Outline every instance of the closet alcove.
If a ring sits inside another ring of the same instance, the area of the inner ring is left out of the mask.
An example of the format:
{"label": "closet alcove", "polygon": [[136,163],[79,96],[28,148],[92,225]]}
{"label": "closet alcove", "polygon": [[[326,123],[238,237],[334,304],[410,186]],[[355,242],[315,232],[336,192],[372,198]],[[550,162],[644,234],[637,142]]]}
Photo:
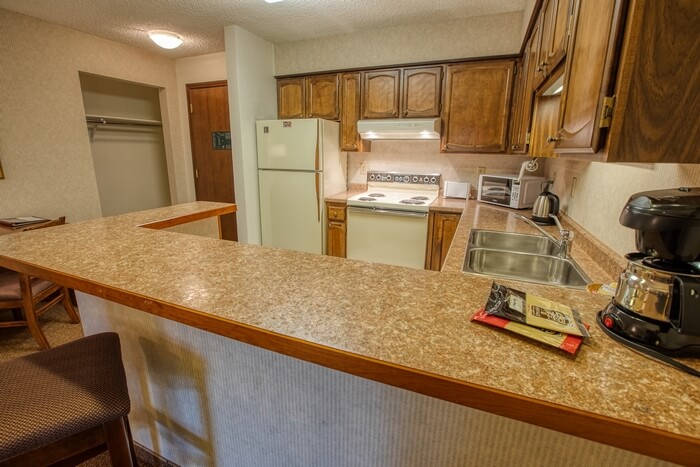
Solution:
{"label": "closet alcove", "polygon": [[84,73],[80,73],[80,82],[100,203],[103,216],[108,216],[171,205],[170,190],[160,109],[159,92],[157,88]]}

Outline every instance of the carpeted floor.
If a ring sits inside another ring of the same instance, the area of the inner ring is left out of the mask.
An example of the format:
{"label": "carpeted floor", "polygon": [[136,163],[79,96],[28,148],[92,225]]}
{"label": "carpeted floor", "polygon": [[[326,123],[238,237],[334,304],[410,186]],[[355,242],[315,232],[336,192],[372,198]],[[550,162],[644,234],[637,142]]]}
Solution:
{"label": "carpeted floor", "polygon": [[[82,325],[71,323],[63,307],[59,304],[49,310],[40,317],[40,325],[51,346],[57,346],[79,338],[83,336]],[[8,360],[39,351],[38,345],[27,328],[0,328],[0,362]],[[176,465],[152,456],[149,452],[137,445],[136,451],[139,467],[170,467]],[[83,467],[112,467],[108,452],[104,453],[79,465]],[[11,312],[3,310],[0,314],[0,320],[11,319]]]}

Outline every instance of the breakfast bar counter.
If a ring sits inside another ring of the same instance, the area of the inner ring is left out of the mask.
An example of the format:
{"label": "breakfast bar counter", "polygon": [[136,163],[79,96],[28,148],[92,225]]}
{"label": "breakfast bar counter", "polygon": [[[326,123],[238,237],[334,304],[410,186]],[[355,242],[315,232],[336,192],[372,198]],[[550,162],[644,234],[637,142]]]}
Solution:
{"label": "breakfast bar counter", "polygon": [[[700,386],[696,378],[638,355],[607,338],[594,323],[595,314],[610,298],[579,290],[506,281],[502,283],[575,307],[591,326],[591,338],[574,357],[503,331],[470,322],[470,316],[486,302],[492,279],[460,272],[470,227],[534,233],[531,227],[514,217],[510,210],[466,201],[463,215],[442,272],[417,270],[225,241],[177,231],[178,224],[202,222],[234,210],[235,206],[203,201],[0,237],[0,265],[61,283],[77,290],[84,321],[91,307],[121,305],[93,322],[105,327],[153,316],[160,320],[154,329],[171,322],[186,325],[173,332],[176,340],[189,327],[223,346],[231,340],[266,351],[256,357],[269,362],[270,372],[284,372],[284,364],[271,360],[273,352],[311,364],[305,371],[335,370],[379,383],[377,391],[386,385],[491,414],[553,430],[552,436],[570,435],[625,450],[682,464],[696,464],[700,458]],[[192,355],[170,370],[206,361],[193,370],[196,381],[221,368],[222,361],[249,350],[238,349]],[[594,280],[611,281],[611,268],[592,261],[584,240],[574,244],[573,256]],[[177,365],[161,355],[168,346],[136,335],[131,342],[153,350],[145,359],[146,365]],[[219,450],[224,450],[213,418],[222,406],[200,398],[200,409],[214,415],[199,420]],[[158,397],[153,385],[130,380],[141,389],[147,407],[155,407]],[[186,427],[192,446],[205,443],[198,427]],[[187,383],[186,378],[170,381],[163,375],[160,388]],[[305,412],[278,411],[299,423]],[[166,413],[157,412],[158,423],[169,427]],[[307,379],[305,393],[319,389]],[[178,396],[167,393],[172,408]],[[186,347],[185,338],[172,348]],[[136,351],[124,345],[125,353]]]}

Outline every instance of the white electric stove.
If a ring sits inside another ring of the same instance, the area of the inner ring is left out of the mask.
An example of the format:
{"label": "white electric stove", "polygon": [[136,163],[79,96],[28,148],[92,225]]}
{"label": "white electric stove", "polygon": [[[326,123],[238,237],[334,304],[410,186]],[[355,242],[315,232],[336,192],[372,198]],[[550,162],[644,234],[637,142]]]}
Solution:
{"label": "white electric stove", "polygon": [[391,172],[368,172],[368,190],[347,200],[348,209],[347,226],[347,258],[417,268],[424,268],[427,241],[428,219],[429,206],[439,195],[440,174],[410,174]]}

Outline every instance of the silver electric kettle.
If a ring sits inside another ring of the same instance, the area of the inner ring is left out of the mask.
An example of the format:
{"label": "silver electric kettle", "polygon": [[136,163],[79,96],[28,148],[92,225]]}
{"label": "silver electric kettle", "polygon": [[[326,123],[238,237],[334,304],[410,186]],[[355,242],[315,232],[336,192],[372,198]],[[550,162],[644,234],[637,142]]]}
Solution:
{"label": "silver electric kettle", "polygon": [[548,190],[553,181],[551,180],[545,181],[543,190],[535,200],[532,211],[532,220],[539,224],[551,225],[555,223],[553,218],[549,215],[558,215],[559,211],[559,197]]}

